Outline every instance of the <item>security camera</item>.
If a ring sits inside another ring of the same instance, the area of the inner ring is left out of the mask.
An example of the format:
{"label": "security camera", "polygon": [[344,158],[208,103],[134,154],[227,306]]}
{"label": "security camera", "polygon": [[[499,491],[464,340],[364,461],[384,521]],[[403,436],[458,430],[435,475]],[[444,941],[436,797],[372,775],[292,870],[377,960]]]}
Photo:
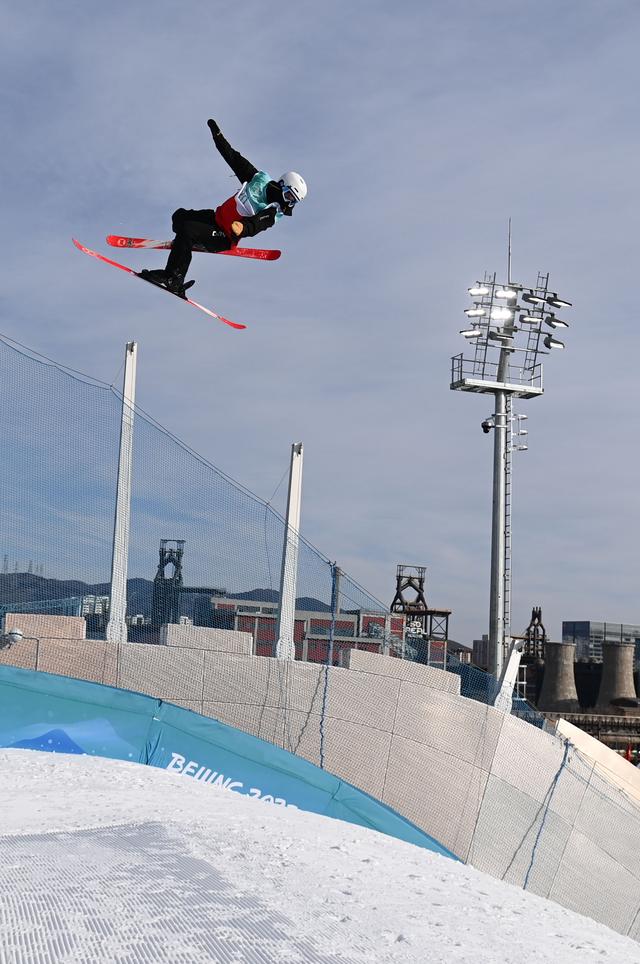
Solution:
{"label": "security camera", "polygon": [[481,422],[481,426],[484,433],[487,434],[491,431],[491,429],[495,428],[495,421],[493,417],[490,417]]}
{"label": "security camera", "polygon": [[23,639],[23,634],[21,630],[15,628],[5,633],[0,636],[0,649],[9,648]]}

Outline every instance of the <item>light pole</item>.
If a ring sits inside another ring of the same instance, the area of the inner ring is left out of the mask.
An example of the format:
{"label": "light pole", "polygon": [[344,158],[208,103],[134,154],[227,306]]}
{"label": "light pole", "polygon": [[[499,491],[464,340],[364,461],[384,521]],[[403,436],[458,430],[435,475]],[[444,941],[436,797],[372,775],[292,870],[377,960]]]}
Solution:
{"label": "light pole", "polygon": [[543,372],[540,356],[564,347],[564,343],[554,336],[555,330],[569,325],[555,315],[556,310],[571,307],[571,303],[559,298],[549,287],[549,275],[538,274],[536,286],[528,287],[511,280],[510,243],[507,284],[498,283],[495,272],[468,289],[474,305],[464,311],[471,324],[460,332],[473,348],[473,357],[466,359],[463,354],[452,357],[451,390],[490,394],[494,395],[494,413],[481,424],[484,432],[494,431],[488,665],[489,671],[500,679],[505,655],[506,637],[510,629],[510,564],[511,542],[510,506],[512,434],[512,401],[514,397],[533,398],[543,393]]}

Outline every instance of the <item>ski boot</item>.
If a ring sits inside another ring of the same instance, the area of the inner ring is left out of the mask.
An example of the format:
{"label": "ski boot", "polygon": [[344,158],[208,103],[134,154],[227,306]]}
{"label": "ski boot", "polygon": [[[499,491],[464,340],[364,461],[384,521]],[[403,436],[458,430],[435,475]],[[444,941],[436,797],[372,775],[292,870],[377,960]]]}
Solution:
{"label": "ski boot", "polygon": [[186,290],[196,284],[194,280],[185,283],[184,275],[176,272],[166,277],[166,286],[167,290],[182,298],[186,298]]}
{"label": "ski boot", "polygon": [[143,279],[159,286],[167,287],[167,274],[165,270],[161,269],[142,269],[138,274]]}

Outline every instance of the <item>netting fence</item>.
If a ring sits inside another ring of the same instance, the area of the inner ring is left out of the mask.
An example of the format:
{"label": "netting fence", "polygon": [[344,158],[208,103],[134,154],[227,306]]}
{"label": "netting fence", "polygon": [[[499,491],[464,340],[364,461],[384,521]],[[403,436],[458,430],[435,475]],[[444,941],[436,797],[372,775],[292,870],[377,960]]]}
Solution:
{"label": "netting fence", "polygon": [[[640,795],[614,781],[609,773],[542,728],[544,718],[515,695],[510,716],[493,707],[498,685],[493,677],[449,655],[445,672],[408,657],[404,617],[392,613],[326,555],[299,536],[292,635],[295,659],[275,659],[282,559],[287,525],[270,500],[260,499],[171,434],[140,408],[135,408],[128,566],[126,574],[126,638],[114,639],[108,633],[122,398],[119,389],[62,366],[0,337],[0,399],[3,415],[3,457],[0,464],[0,603],[5,632],[19,626],[25,638],[0,654],[0,662],[146,694],[227,724],[293,753],[350,783],[415,823],[456,855],[489,872],[640,937],[640,855],[630,840],[640,839]],[[46,719],[46,727],[67,725],[55,706]],[[595,898],[599,886],[607,896]]]}
{"label": "netting fence", "polygon": [[[85,617],[88,637],[103,640],[109,615],[111,565],[122,397],[118,388],[77,373],[5,339],[0,341],[0,369],[4,432],[4,455],[0,469],[1,501],[0,602],[5,612],[75,615]],[[258,656],[273,654],[285,521],[272,505],[245,489],[162,427],[144,411],[135,409],[127,600],[128,639],[156,644],[163,622],[186,623],[252,632]],[[314,660],[327,659],[331,634],[335,661],[349,638],[366,640],[373,626],[384,628],[384,606],[342,571],[331,621],[336,566],[301,537],[297,570],[297,610],[307,615],[296,620],[297,655]]]}

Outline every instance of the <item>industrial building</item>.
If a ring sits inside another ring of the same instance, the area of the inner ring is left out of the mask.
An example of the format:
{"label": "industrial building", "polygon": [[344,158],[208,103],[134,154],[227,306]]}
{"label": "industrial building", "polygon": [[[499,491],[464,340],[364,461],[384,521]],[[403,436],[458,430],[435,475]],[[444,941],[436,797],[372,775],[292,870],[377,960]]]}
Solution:
{"label": "industrial building", "polygon": [[626,624],[611,622],[588,621],[562,621],[562,642],[570,642],[576,646],[576,659],[587,659],[602,660],[603,655],[602,648],[604,643],[635,643],[635,658],[636,662],[640,661],[640,624]]}
{"label": "industrial building", "polygon": [[[333,621],[330,613],[316,610],[296,609],[294,635],[297,659],[313,662],[327,662],[329,641],[333,635],[334,662],[340,662],[345,650],[358,649],[379,653],[383,649],[385,640],[389,649],[401,648],[404,635],[405,620],[403,615],[386,615],[379,612],[341,611],[338,618]],[[256,656],[273,656],[276,641],[277,604],[272,601],[239,599],[231,596],[200,596],[194,607],[194,623],[201,626],[249,633],[254,641]]]}

